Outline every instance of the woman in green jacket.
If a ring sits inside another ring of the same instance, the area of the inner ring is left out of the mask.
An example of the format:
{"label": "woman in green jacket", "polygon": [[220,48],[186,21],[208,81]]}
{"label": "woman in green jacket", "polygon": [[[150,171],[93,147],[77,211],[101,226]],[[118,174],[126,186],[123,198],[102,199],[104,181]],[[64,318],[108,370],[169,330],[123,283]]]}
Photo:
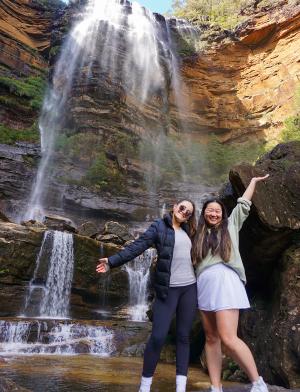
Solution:
{"label": "woman in green jacket", "polygon": [[238,199],[237,204],[228,219],[225,207],[221,201],[214,199],[208,200],[203,206],[196,234],[194,238],[192,256],[196,269],[197,278],[198,304],[202,319],[206,337],[205,349],[208,368],[212,386],[211,392],[222,392],[221,379],[222,358],[221,341],[231,356],[247,374],[252,383],[251,392],[268,392],[268,389],[262,378],[258,374],[257,368],[251,352],[247,345],[237,336],[237,331],[239,315],[239,309],[245,309],[250,307],[245,288],[246,280],[245,272],[239,251],[239,231],[249,214],[253,194],[257,182],[264,180],[269,176],[260,177],[253,177],[242,197]]}

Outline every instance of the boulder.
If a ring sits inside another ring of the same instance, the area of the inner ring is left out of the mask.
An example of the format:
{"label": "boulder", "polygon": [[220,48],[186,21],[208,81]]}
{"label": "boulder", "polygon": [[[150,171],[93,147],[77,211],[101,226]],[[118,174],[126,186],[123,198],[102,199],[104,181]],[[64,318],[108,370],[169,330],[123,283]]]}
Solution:
{"label": "boulder", "polygon": [[104,229],[101,236],[96,237],[101,241],[106,242],[110,242],[122,245],[123,244],[124,244],[128,241],[134,240],[134,236],[129,233],[129,231],[128,227],[117,222],[111,221],[110,221],[105,224]]}
{"label": "boulder", "polygon": [[73,232],[73,233],[77,232],[77,229],[75,225],[71,219],[62,216],[56,215],[46,215],[43,221],[43,224],[49,229],[61,231],[66,231]]}
{"label": "boulder", "polygon": [[244,224],[240,234],[240,248],[245,267],[248,282],[246,287],[248,292],[252,308],[248,311],[241,313],[240,334],[250,346],[253,352],[260,372],[269,383],[292,388],[300,387],[299,365],[300,361],[300,245],[300,147],[300,141],[277,145],[272,151],[261,158],[254,166],[243,164],[236,167],[230,172],[230,178],[232,189],[231,194],[227,193],[223,198],[229,209],[235,205],[237,197],[241,196],[252,177],[269,173],[270,177],[262,183],[258,183],[252,200],[253,204],[250,215]]}
{"label": "boulder", "polygon": [[268,298],[258,298],[252,301],[252,307],[251,311],[242,313],[240,328],[241,335],[250,346],[254,354],[259,369],[268,382],[278,385],[282,385],[288,388],[295,388],[300,387],[300,375],[299,371],[300,355],[300,242],[285,251],[277,266],[270,273],[269,281],[272,282],[273,289]]}
{"label": "boulder", "polygon": [[78,227],[78,234],[82,236],[92,237],[92,238],[96,237],[97,233],[99,233],[99,227],[94,222],[88,221],[83,223]]}

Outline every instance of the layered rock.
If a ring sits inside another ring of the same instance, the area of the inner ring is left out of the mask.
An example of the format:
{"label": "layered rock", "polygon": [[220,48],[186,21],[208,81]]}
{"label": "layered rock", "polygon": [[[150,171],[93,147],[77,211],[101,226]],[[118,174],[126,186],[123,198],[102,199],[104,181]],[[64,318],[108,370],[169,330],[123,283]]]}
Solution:
{"label": "layered rock", "polygon": [[[187,58],[183,63],[182,69],[183,77],[187,87],[184,92],[190,103],[185,115],[189,131],[196,137],[205,137],[213,132],[225,142],[252,140],[257,138],[269,140],[276,137],[281,129],[284,120],[295,111],[293,99],[299,81],[300,73],[299,53],[300,27],[300,4],[290,5],[288,1],[281,1],[258,12],[238,27],[233,34],[220,34],[221,42],[216,38],[208,42],[201,54],[192,58]],[[204,45],[207,39],[205,30],[203,34]]]}

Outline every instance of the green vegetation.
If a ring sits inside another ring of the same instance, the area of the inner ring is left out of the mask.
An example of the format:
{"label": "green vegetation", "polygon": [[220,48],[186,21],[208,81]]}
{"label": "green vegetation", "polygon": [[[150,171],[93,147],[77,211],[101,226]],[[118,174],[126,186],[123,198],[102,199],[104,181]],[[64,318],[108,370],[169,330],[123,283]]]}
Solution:
{"label": "green vegetation", "polygon": [[288,118],[285,122],[285,128],[282,130],[281,135],[281,141],[286,142],[294,140],[296,140],[300,141],[300,117],[298,114],[297,116],[293,116]]}
{"label": "green vegetation", "polygon": [[61,46],[58,45],[56,46],[51,47],[49,54],[49,58],[56,57],[59,52],[60,52]]}
{"label": "green vegetation", "polygon": [[97,189],[106,191],[110,191],[112,193],[117,193],[123,190],[122,183],[124,179],[122,175],[116,166],[112,165],[110,161],[107,158],[104,151],[101,151],[95,160],[87,171],[86,175],[83,180],[83,183],[86,183],[87,185],[91,185]]}
{"label": "green vegetation", "polygon": [[[72,183],[93,188],[96,190],[107,191],[111,193],[118,193],[125,190],[125,177],[120,168],[117,160],[121,159],[125,156],[133,154],[134,148],[131,136],[118,132],[112,135],[110,139],[103,141],[103,137],[96,132],[88,132],[75,134],[68,136],[69,130],[65,130],[56,138],[56,150],[64,154],[64,157],[69,159],[75,162],[82,167],[86,168],[86,175],[80,179],[61,178],[63,182]],[[107,158],[107,150],[111,154],[115,154],[117,158],[113,160]]]}
{"label": "green vegetation", "polygon": [[209,185],[218,184],[227,179],[228,173],[231,167],[242,162],[254,163],[265,151],[265,145],[261,143],[222,144],[215,135],[212,135],[208,143],[204,144],[193,141],[187,142],[186,135],[182,141],[180,137],[165,136],[158,141],[148,139],[141,142],[141,159],[147,162],[149,173],[157,173],[158,182],[160,186],[167,182],[171,182],[176,178],[179,182],[185,179],[192,183],[197,183],[201,182]]}
{"label": "green vegetation", "polygon": [[[7,90],[13,97],[9,97],[1,96],[1,102],[6,104],[10,106],[13,105],[20,105],[25,108],[27,107],[38,111],[42,105],[46,84],[45,80],[38,76],[31,76],[26,78],[18,79],[10,77],[4,76],[0,76],[0,87]],[[25,98],[27,99],[19,100],[16,98]]]}
{"label": "green vegetation", "polygon": [[219,25],[224,28],[234,28],[238,23],[242,22],[244,18],[240,15],[240,11],[250,3],[250,0],[205,0],[201,1],[197,0],[174,0],[172,6],[171,14],[179,18],[183,18],[198,23],[208,22]]}
{"label": "green vegetation", "polygon": [[39,138],[39,133],[36,125],[35,124],[29,129],[25,129],[21,130],[9,128],[2,124],[0,124],[0,143],[3,144],[13,144],[16,142],[22,142],[20,141],[27,142],[38,142]]}
{"label": "green vegetation", "polygon": [[300,140],[300,87],[298,87],[295,94],[294,101],[295,108],[296,114],[293,116],[288,117],[284,123],[285,126],[281,133],[280,138],[282,142],[285,142],[295,140]]}

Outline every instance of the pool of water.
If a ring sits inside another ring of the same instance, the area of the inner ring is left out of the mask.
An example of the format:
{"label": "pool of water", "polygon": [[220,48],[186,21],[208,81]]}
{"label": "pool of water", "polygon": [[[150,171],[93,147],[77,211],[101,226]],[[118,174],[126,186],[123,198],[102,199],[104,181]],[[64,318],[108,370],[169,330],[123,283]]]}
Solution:
{"label": "pool of water", "polygon": [[[68,357],[54,356],[29,356],[4,358],[4,362],[0,364],[0,377],[6,377],[23,387],[28,389],[33,392],[127,392],[137,392],[139,383],[142,366],[142,359],[138,358],[100,358],[87,355],[72,356]],[[175,392],[175,366],[170,364],[159,364],[155,375],[153,387],[153,392]],[[198,367],[191,367],[189,375],[189,381],[188,390],[192,391],[207,389],[209,385],[208,377]]]}

